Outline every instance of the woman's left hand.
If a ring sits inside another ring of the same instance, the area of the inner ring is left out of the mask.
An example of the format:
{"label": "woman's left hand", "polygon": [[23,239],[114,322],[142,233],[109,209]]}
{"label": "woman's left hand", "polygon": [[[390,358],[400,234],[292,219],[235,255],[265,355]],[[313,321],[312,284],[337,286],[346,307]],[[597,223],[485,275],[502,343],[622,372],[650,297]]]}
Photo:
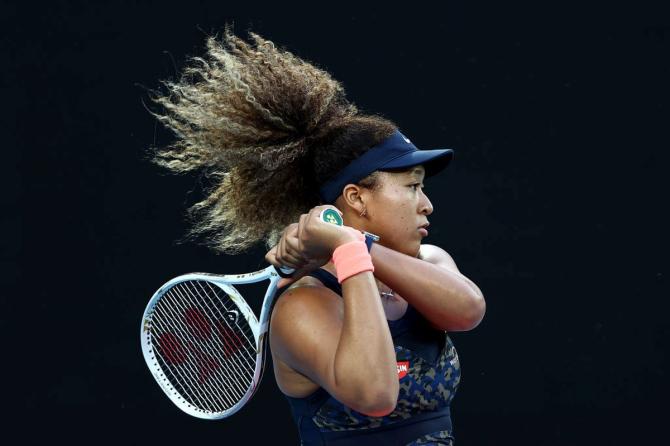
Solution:
{"label": "woman's left hand", "polygon": [[299,223],[293,223],[285,228],[279,241],[275,246],[266,253],[265,257],[266,261],[277,267],[288,267],[292,268],[296,271],[291,278],[281,278],[277,286],[280,288],[289,284],[299,279],[310,271],[319,267],[328,262],[330,259],[320,262],[311,259],[307,259],[301,251],[300,247],[299,232]]}
{"label": "woman's left hand", "polygon": [[265,257],[268,262],[278,267],[282,266],[292,268],[297,270],[309,263],[307,259],[301,251],[300,246],[300,241],[298,237],[299,231],[299,223],[293,223],[285,228],[279,241],[273,248],[269,250]]}

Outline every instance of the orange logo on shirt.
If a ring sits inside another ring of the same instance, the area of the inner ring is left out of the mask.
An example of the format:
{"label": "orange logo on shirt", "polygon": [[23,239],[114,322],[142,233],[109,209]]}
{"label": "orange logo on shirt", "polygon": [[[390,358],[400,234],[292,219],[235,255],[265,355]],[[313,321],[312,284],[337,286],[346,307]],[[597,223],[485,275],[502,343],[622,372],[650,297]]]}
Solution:
{"label": "orange logo on shirt", "polygon": [[407,375],[409,368],[409,361],[399,361],[398,360],[397,365],[398,378],[401,379]]}

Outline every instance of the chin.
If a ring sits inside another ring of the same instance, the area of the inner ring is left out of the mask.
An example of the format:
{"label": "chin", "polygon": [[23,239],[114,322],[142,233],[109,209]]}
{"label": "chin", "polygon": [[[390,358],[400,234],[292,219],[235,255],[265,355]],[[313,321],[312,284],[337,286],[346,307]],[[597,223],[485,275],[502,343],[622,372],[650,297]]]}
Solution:
{"label": "chin", "polygon": [[406,240],[405,242],[389,244],[383,244],[383,238],[381,244],[388,248],[389,248],[401,253],[415,258],[419,256],[421,244],[421,239],[417,240],[417,239]]}
{"label": "chin", "polygon": [[412,257],[418,258],[418,257],[420,253],[421,243],[419,242],[412,242],[405,245],[407,249],[400,251],[403,253]]}

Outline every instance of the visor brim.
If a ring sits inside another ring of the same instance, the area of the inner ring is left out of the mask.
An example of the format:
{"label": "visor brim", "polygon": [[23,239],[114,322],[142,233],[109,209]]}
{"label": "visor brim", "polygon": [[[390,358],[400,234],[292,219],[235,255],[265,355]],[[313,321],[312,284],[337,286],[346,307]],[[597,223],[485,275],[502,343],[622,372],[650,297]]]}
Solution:
{"label": "visor brim", "polygon": [[423,165],[426,170],[426,177],[434,175],[446,168],[455,155],[452,149],[436,149],[434,150],[419,150],[408,153],[392,160],[377,169],[380,170],[393,170],[412,167],[418,165]]}

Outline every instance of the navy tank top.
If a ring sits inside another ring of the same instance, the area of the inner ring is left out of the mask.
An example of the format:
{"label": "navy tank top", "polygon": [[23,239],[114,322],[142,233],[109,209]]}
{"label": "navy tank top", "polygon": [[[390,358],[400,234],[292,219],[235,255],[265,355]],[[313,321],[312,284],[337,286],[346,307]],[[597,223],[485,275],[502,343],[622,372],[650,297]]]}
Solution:
{"label": "navy tank top", "polygon": [[[330,445],[341,446],[381,445],[386,446],[405,446],[454,445],[450,412],[450,405],[460,381],[460,364],[454,345],[446,333],[435,329],[409,304],[406,313],[399,320],[387,321],[395,348],[400,388],[396,409],[391,413],[382,417],[367,416],[343,405],[321,388],[305,398],[295,398],[285,395],[291,408],[293,418],[298,429],[302,446]],[[333,275],[320,268],[309,274],[336,293],[342,295],[341,286]]]}

